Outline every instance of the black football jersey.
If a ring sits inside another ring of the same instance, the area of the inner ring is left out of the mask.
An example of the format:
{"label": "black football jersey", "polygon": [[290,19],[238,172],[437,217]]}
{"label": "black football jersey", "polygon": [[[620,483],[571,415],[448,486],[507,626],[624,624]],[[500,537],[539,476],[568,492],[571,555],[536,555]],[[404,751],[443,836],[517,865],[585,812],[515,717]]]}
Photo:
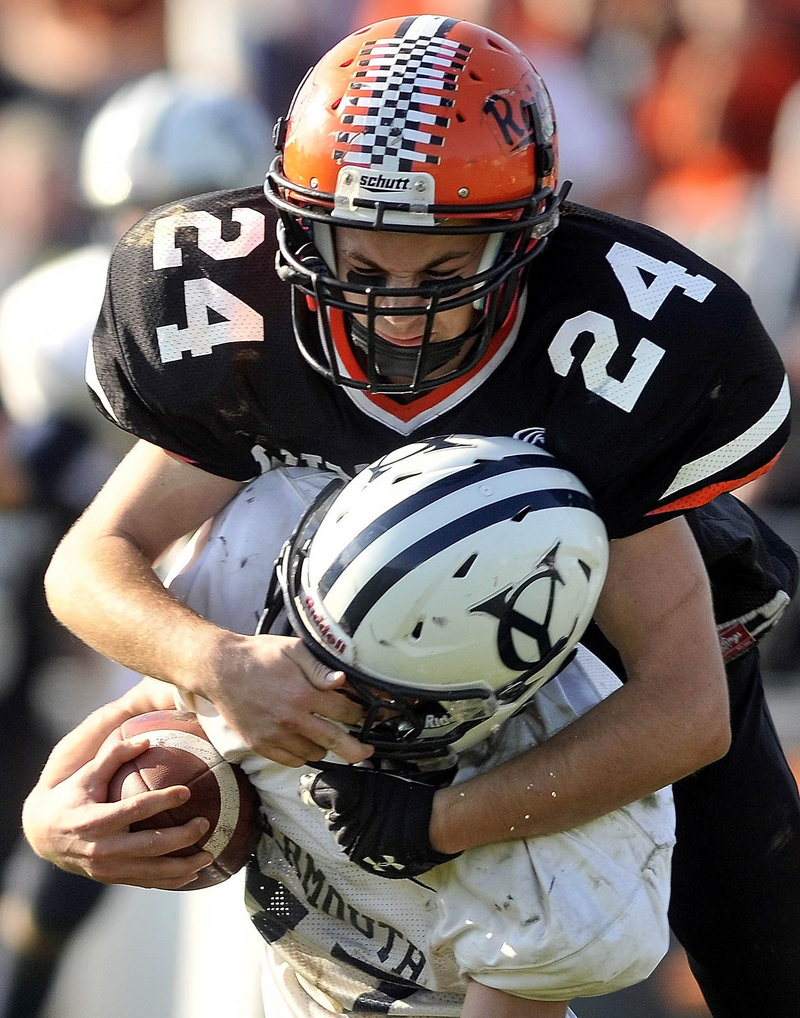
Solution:
{"label": "black football jersey", "polygon": [[276,463],[324,466],[348,476],[393,448],[419,438],[452,433],[531,435],[544,428],[547,447],[588,485],[612,538],[624,536],[708,501],[754,477],[775,459],[788,434],[789,393],[783,367],[746,294],[726,275],[668,237],[648,227],[567,203],[560,224],[530,267],[526,287],[491,348],[470,375],[410,401],[335,386],[307,366],[294,342],[289,292],[275,272],[275,213],[258,188],[199,196],[152,211],[120,240],[111,260],[106,293],[89,360],[88,377],[97,405],[118,426],[215,474],[246,481]]}

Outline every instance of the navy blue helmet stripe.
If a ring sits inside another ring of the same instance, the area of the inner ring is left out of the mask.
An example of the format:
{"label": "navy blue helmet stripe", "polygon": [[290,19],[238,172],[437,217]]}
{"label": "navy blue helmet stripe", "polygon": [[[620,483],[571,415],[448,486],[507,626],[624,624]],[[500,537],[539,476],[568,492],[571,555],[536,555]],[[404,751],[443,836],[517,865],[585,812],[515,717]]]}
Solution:
{"label": "navy blue helmet stripe", "polygon": [[[345,567],[375,540],[400,522],[426,506],[474,483],[483,481],[513,471],[543,466],[558,467],[549,454],[533,451],[529,453],[506,457],[500,460],[478,460],[461,470],[450,473],[425,486],[424,489],[396,504],[379,516],[348,544],[322,576],[318,585],[318,589],[322,597],[326,595]],[[375,475],[380,475],[380,462],[374,466]]]}
{"label": "navy blue helmet stripe", "polygon": [[534,511],[567,506],[593,510],[593,502],[587,494],[573,489],[544,489],[533,492],[522,492],[476,509],[432,532],[406,548],[391,560],[362,587],[341,615],[340,623],[345,632],[352,635],[377,601],[396,583],[419,565],[465,538],[496,523],[506,520],[527,509]]}

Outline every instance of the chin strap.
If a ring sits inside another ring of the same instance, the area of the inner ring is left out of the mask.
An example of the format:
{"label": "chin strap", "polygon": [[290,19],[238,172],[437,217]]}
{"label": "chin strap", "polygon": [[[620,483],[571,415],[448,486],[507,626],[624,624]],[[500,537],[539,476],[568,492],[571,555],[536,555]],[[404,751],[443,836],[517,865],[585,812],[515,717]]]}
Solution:
{"label": "chin strap", "polygon": [[[410,379],[414,376],[421,354],[421,347],[400,347],[376,335],[373,344],[374,361],[379,375],[385,378],[401,377]],[[474,329],[451,339],[428,345],[426,355],[426,375],[443,367],[457,355],[475,334]],[[370,344],[367,331],[361,323],[351,319],[350,324],[351,339],[355,347],[368,357],[370,350]]]}

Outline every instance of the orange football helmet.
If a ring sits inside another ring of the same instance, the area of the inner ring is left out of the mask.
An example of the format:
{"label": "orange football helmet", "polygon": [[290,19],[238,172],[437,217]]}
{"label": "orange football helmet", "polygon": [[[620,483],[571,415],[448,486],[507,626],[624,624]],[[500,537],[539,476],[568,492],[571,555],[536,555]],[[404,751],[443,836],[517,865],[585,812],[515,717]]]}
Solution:
{"label": "orange football helmet", "polygon": [[[416,393],[441,385],[475,368],[512,306],[522,269],[541,248],[543,239],[556,227],[562,195],[557,195],[557,136],[552,104],[543,81],[524,53],[500,35],[477,25],[447,17],[414,16],[377,23],[355,32],[331,49],[309,72],[275,131],[276,157],[267,176],[264,192],[279,211],[280,273],[318,316],[315,329],[296,299],[295,329],[300,349],[311,366],[342,385],[388,393]],[[336,278],[333,226],[407,233],[487,234],[484,257],[475,276],[401,289]],[[477,321],[461,343],[472,341],[468,357],[453,371],[430,378],[438,370],[441,351],[429,338],[435,314],[473,303]],[[383,300],[395,297],[416,300],[401,313],[427,316],[428,327],[420,345],[399,367],[393,346],[374,332]],[[363,371],[352,371],[353,357],[343,355],[342,342],[355,345]],[[353,315],[368,324],[353,328]]]}

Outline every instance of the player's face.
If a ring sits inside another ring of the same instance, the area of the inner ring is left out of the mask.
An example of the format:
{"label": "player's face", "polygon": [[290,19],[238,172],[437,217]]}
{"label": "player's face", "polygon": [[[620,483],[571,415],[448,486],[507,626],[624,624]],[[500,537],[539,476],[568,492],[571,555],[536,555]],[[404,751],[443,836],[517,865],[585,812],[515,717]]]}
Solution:
{"label": "player's face", "polygon": [[[486,243],[486,236],[481,234],[458,236],[407,234],[336,228],[337,273],[341,279],[356,281],[362,284],[404,289],[476,274]],[[418,294],[409,296],[387,296],[379,299],[380,316],[376,319],[375,330],[379,337],[397,348],[412,348],[421,346],[426,327],[426,315],[392,314],[392,310],[418,306],[423,302]],[[470,330],[479,315],[471,302],[436,314],[429,342],[435,344],[455,339]],[[455,368],[466,356],[474,340],[468,339],[446,364],[428,376],[434,378]],[[360,321],[365,328],[368,322],[365,316]]]}

